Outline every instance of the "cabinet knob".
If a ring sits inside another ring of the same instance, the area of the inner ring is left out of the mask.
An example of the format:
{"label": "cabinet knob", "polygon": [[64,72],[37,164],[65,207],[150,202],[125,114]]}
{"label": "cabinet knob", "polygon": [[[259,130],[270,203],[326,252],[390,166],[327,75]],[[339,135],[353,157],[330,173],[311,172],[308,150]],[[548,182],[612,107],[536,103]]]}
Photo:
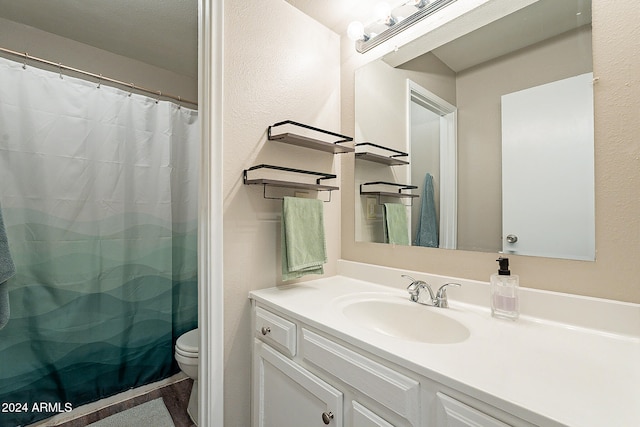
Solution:
{"label": "cabinet knob", "polygon": [[271,328],[267,326],[265,326],[261,328],[261,331],[262,335],[266,335],[271,332]]}
{"label": "cabinet knob", "polygon": [[331,412],[324,412],[322,415],[322,420],[326,426],[327,425],[328,425],[334,417],[334,414]]}

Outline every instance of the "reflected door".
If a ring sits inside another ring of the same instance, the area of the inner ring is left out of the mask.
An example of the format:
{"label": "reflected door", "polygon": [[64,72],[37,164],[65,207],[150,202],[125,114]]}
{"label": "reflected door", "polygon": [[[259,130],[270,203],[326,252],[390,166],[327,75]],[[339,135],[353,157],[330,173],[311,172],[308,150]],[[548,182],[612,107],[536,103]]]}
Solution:
{"label": "reflected door", "polygon": [[503,252],[508,253],[585,260],[595,260],[594,165],[593,122],[593,101],[592,72],[502,96],[502,138]]}

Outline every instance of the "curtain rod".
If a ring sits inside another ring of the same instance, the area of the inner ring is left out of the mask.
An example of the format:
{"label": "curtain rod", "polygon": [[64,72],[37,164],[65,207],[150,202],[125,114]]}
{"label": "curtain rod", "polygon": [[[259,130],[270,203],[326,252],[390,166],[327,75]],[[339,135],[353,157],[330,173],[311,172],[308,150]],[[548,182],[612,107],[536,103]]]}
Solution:
{"label": "curtain rod", "polygon": [[197,106],[197,102],[192,101],[176,96],[168,94],[164,94],[160,91],[155,91],[136,85],[132,83],[128,83],[111,78],[102,76],[101,74],[97,74],[67,66],[60,63],[56,63],[48,60],[29,55],[27,52],[23,53],[0,47],[0,52],[2,52],[23,57],[25,61],[25,67],[27,59],[53,66],[61,70],[66,70],[92,77],[98,79],[98,83],[103,81],[112,83],[147,93],[156,95],[160,97],[172,99],[182,103],[185,103]]}

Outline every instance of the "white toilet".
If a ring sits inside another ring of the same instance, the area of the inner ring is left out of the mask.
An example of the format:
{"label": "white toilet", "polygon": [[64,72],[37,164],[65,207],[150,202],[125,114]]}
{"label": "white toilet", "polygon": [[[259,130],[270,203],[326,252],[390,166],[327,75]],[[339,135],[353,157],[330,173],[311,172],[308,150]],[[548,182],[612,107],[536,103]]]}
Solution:
{"label": "white toilet", "polygon": [[194,380],[187,411],[193,422],[198,426],[198,376],[199,354],[199,329],[197,328],[181,335],[177,340],[175,348],[175,358],[182,372]]}

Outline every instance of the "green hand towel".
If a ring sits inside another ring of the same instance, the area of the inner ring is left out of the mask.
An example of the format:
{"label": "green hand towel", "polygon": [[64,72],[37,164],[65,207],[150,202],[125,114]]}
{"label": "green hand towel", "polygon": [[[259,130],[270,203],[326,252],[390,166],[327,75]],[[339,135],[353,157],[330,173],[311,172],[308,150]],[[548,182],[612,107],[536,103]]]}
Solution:
{"label": "green hand towel", "polygon": [[324,274],[323,264],[327,262],[323,215],[323,202],[319,200],[290,197],[285,197],[283,203],[281,234],[282,260],[282,280],[289,280],[301,277],[307,274]]}
{"label": "green hand towel", "polygon": [[386,243],[405,245],[410,245],[409,240],[408,223],[406,211],[406,207],[402,204],[396,203],[384,203],[384,222],[383,220]]}

